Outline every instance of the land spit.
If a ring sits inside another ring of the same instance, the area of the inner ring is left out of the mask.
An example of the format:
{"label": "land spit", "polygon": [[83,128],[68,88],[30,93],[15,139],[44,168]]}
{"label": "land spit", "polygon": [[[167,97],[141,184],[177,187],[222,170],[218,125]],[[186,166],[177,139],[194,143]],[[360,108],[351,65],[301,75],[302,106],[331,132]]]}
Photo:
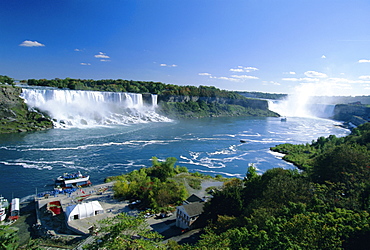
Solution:
{"label": "land spit", "polygon": [[[112,189],[114,182],[112,182],[79,189],[70,194],[46,195],[41,197],[35,198],[36,210],[36,217],[33,226],[33,231],[40,236],[47,236],[50,238],[65,241],[71,241],[75,242],[88,237],[86,241],[92,242],[94,236],[87,237],[91,234],[89,229],[93,226],[98,226],[100,220],[110,217],[114,217],[120,213],[124,212],[130,215],[137,215],[140,211],[133,209],[129,209],[129,201],[121,201],[114,199]],[[170,216],[163,218],[151,217],[146,220],[149,226],[150,230],[156,231],[164,236],[164,240],[174,240],[180,243],[190,243],[195,241],[199,234],[199,229],[193,230],[183,233],[181,229],[175,226],[176,217],[176,213]],[[104,210],[104,213],[82,219],[74,220],[67,222],[65,214],[66,208],[71,205],[82,203],[91,202],[92,201],[98,201]],[[195,190],[186,185],[189,193],[190,194],[194,193],[200,197],[206,196],[205,188],[212,186],[222,186],[223,182],[211,180],[203,180],[201,190]],[[48,202],[59,201],[63,212],[57,216],[47,209]],[[27,202],[27,207],[32,204]]]}

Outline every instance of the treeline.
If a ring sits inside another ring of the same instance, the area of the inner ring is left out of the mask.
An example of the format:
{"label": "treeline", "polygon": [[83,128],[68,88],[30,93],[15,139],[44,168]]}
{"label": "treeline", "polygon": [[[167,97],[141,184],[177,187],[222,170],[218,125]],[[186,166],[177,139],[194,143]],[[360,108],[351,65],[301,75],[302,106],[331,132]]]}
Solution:
{"label": "treeline", "polygon": [[246,97],[253,98],[269,99],[278,100],[286,98],[289,95],[285,94],[270,93],[258,92],[244,92],[238,91],[237,93]]}
{"label": "treeline", "polygon": [[14,79],[4,75],[0,75],[0,84],[3,84],[14,85]]}
{"label": "treeline", "polygon": [[62,79],[56,78],[51,80],[43,79],[28,79],[27,84],[35,86],[44,86],[60,88],[66,88],[74,90],[91,90],[102,91],[123,92],[144,93],[148,93],[162,95],[196,96],[205,97],[220,97],[234,99],[244,98],[235,92],[221,90],[212,86],[182,86],[171,84],[165,84],[160,82],[146,81],[139,81],[116,79],[118,80],[106,79],[102,80],[80,79],[74,79],[68,78]]}

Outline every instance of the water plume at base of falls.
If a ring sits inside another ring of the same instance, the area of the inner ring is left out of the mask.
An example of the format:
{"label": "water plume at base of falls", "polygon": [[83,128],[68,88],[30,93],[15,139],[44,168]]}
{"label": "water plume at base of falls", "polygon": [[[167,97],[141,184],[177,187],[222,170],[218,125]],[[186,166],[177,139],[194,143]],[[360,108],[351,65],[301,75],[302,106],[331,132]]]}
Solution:
{"label": "water plume at base of falls", "polygon": [[30,108],[34,108],[46,113],[53,119],[56,127],[80,127],[106,125],[121,125],[146,122],[153,122],[170,121],[169,119],[156,113],[155,109],[157,105],[157,95],[151,95],[148,101],[144,102],[142,94],[131,93],[113,92],[88,91],[76,90],[66,90],[43,88],[24,88],[21,96]]}
{"label": "water plume at base of falls", "polygon": [[309,83],[305,83],[295,88],[293,93],[289,94],[287,98],[283,100],[273,101],[269,101],[269,109],[283,116],[298,117],[310,117],[331,118],[334,113],[334,109],[335,105],[330,101],[331,97],[327,96],[324,99],[323,96],[333,94],[331,90],[330,85]]}

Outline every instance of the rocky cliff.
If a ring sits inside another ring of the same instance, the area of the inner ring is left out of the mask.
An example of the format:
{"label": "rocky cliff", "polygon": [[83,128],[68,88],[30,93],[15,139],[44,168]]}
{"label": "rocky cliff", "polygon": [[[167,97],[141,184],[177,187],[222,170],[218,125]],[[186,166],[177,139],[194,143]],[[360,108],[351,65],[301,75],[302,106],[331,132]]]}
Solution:
{"label": "rocky cliff", "polygon": [[357,126],[367,122],[370,121],[370,107],[363,105],[343,104],[339,104],[335,106],[334,111],[334,119],[352,123]]}
{"label": "rocky cliff", "polygon": [[223,104],[238,105],[243,107],[255,109],[268,110],[268,102],[264,100],[248,98],[233,99],[227,98],[213,97],[209,97],[187,96],[167,96],[159,95],[158,97],[158,101],[161,102],[161,101],[168,102],[179,102],[183,103],[192,102],[197,102],[214,103]]}
{"label": "rocky cliff", "polygon": [[41,130],[52,128],[53,124],[51,120],[45,117],[40,113],[28,110],[27,106],[24,101],[20,96],[22,89],[17,87],[14,87],[10,85],[0,85],[0,133],[8,133],[21,132]]}
{"label": "rocky cliff", "polygon": [[205,97],[193,96],[182,96],[158,95],[158,101],[160,108],[159,112],[171,118],[190,118],[230,116],[263,116],[278,117],[278,114],[269,110],[267,101],[258,99],[247,98],[240,96],[240,98]]}

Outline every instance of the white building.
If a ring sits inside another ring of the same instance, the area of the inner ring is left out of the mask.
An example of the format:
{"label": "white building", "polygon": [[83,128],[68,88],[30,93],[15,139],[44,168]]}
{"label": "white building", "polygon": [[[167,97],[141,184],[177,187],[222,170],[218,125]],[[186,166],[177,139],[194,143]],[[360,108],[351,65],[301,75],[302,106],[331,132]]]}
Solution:
{"label": "white building", "polygon": [[176,226],[185,229],[190,229],[192,228],[194,223],[202,213],[203,212],[204,202],[192,202],[194,203],[187,204],[180,206],[177,207],[176,216]]}
{"label": "white building", "polygon": [[104,213],[104,210],[98,201],[93,201],[91,202],[73,205],[66,208],[66,217],[67,221],[82,219],[94,216],[100,214]]}

